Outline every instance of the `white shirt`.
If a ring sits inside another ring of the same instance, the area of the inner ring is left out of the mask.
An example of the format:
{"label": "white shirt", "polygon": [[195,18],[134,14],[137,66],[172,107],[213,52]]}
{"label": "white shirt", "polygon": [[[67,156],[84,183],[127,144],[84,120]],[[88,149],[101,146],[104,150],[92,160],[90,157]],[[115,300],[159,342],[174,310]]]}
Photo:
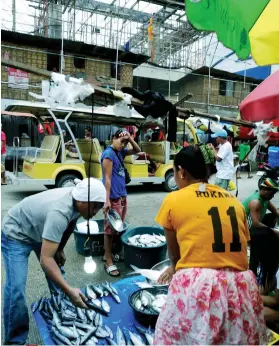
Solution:
{"label": "white shirt", "polygon": [[276,274],[276,277],[277,283],[276,287],[279,291],[279,269]]}
{"label": "white shirt", "polygon": [[224,144],[220,144],[217,156],[223,160],[219,161],[216,161],[217,174],[216,175],[217,178],[222,179],[231,180],[233,176],[234,172],[233,153],[232,146],[227,140]]}

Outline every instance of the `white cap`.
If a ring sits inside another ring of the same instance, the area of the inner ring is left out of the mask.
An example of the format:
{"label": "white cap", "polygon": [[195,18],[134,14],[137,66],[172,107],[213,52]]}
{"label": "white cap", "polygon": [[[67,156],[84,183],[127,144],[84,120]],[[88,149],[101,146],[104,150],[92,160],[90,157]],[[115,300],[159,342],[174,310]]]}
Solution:
{"label": "white cap", "polygon": [[73,198],[78,201],[84,202],[88,202],[88,183],[90,186],[90,202],[101,202],[105,203],[106,199],[106,191],[104,186],[102,182],[99,180],[93,178],[89,178],[90,180],[89,182],[87,177],[81,181],[82,180],[76,179],[75,178],[75,182],[77,185],[73,188],[72,193]]}

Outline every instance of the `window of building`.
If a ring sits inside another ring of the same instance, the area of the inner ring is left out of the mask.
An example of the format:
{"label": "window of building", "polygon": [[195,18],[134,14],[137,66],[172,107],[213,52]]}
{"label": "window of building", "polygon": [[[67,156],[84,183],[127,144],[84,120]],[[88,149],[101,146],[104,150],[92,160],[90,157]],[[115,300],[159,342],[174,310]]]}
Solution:
{"label": "window of building", "polygon": [[229,96],[233,97],[234,96],[235,88],[235,82],[230,80],[220,80],[219,89],[219,95],[225,96]]}
{"label": "window of building", "polygon": [[55,52],[48,52],[52,54],[48,54],[47,55],[47,70],[50,71],[55,72],[59,72],[60,68],[60,55],[58,54],[53,54]]}
{"label": "window of building", "polygon": [[226,94],[226,81],[222,80],[220,80],[219,87],[219,95],[225,96]]}
{"label": "window of building", "polygon": [[74,64],[75,68],[81,69],[85,69],[85,57],[79,57],[75,56],[74,59]]}
{"label": "window of building", "polygon": [[[116,78],[116,63],[112,62],[111,63],[111,76],[112,78]],[[120,63],[118,63],[117,72],[117,79],[120,80],[121,72],[121,67]]]}

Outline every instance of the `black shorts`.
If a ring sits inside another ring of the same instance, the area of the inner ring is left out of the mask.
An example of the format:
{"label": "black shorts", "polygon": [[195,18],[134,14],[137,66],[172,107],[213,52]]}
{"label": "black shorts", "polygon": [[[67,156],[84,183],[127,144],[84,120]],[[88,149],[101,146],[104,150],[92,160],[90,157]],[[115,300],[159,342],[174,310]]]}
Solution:
{"label": "black shorts", "polygon": [[250,161],[246,161],[242,162],[242,164],[240,168],[240,171],[249,172],[250,174],[251,170],[251,165]]}

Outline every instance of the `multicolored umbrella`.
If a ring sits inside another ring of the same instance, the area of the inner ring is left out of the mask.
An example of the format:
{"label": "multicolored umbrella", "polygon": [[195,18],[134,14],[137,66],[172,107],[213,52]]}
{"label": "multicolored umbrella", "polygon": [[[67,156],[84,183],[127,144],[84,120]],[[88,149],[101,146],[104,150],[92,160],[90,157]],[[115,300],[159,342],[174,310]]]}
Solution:
{"label": "multicolored umbrella", "polygon": [[187,17],[191,24],[198,30],[216,32],[218,39],[227,47],[235,51],[240,59],[248,59],[251,53],[256,63],[261,66],[275,64],[279,64],[279,0],[186,0],[186,11]]}

